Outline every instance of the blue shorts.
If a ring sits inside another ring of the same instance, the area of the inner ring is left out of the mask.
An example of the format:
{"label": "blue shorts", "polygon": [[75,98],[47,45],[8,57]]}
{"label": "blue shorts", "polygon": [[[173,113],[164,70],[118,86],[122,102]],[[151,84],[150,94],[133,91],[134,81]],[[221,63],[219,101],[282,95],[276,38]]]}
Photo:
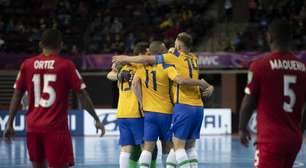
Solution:
{"label": "blue shorts", "polygon": [[200,132],[202,124],[203,118],[203,107],[199,106],[195,106],[180,104],[175,104],[173,111],[173,122],[172,131],[175,137],[181,139],[181,140],[198,139],[200,138]]}
{"label": "blue shorts", "polygon": [[157,141],[159,137],[159,139],[165,141],[170,141],[171,139],[171,134],[170,129],[172,121],[172,115],[170,114],[166,114],[155,112],[145,112],[144,115],[144,140],[147,141]]}
{"label": "blue shorts", "polygon": [[121,146],[132,145],[136,145],[143,144],[144,125],[144,121],[143,118],[119,118],[117,121],[119,128],[120,134],[119,143]]}

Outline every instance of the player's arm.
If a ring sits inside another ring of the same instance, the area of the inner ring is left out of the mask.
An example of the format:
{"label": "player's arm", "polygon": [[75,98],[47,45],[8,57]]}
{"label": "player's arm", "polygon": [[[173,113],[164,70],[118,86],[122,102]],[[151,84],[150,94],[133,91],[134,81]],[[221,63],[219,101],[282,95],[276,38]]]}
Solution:
{"label": "player's arm", "polygon": [[76,94],[81,103],[83,108],[94,118],[97,130],[97,134],[98,132],[98,128],[102,130],[102,132],[100,136],[103,136],[105,134],[105,130],[103,125],[102,125],[98,116],[95,111],[93,103],[90,97],[89,96],[88,92],[84,89],[82,89],[78,92],[76,92]]}
{"label": "player's arm", "polygon": [[104,126],[100,121],[100,120],[95,111],[94,106],[91,99],[88,94],[86,90],[85,91],[86,86],[84,82],[83,81],[82,77],[76,68],[74,64],[70,61],[69,61],[66,68],[67,82],[69,89],[72,89],[76,94],[78,98],[81,103],[83,108],[86,109],[89,114],[93,117],[95,121],[95,125],[97,133],[98,133],[99,128],[101,131],[101,135],[102,137],[105,133],[105,129]]}
{"label": "player's arm", "polygon": [[155,64],[156,61],[155,56],[145,55],[135,56],[119,55],[118,56],[114,56],[112,59],[113,63],[124,64],[134,63],[145,64]]}
{"label": "player's arm", "polygon": [[257,104],[257,98],[259,93],[260,85],[260,72],[257,71],[261,68],[257,68],[255,64],[251,64],[250,70],[248,74],[248,83],[245,89],[245,95],[242,101],[241,108],[240,106],[239,121],[239,131],[240,141],[243,146],[248,147],[249,142],[251,139],[250,133],[248,129],[248,124],[253,112],[255,111]]}
{"label": "player's arm", "polygon": [[203,79],[199,80],[188,78],[182,77],[178,75],[179,76],[177,76],[172,80],[176,83],[180,85],[193,86],[198,86],[203,90],[207,89],[210,85],[208,85],[208,83]]}
{"label": "player's arm", "polygon": [[138,76],[134,76],[132,83],[132,89],[137,98],[138,102],[140,106],[141,111],[143,106],[142,99],[142,95],[141,82],[140,78]]}
{"label": "player's arm", "polygon": [[247,134],[242,136],[246,137],[242,139],[241,138],[241,142],[244,146],[248,147],[248,143],[251,138],[248,129],[248,123],[252,115],[256,108],[256,97],[255,97],[251,95],[245,95],[242,101],[241,108],[240,107],[239,124],[239,134]]}
{"label": "player's arm", "polygon": [[200,86],[201,89],[204,90],[208,87],[209,87],[208,83],[204,80],[199,80],[188,78],[183,77],[179,75],[174,66],[173,66],[169,64],[165,64],[163,65],[164,69],[167,73],[168,78],[175,82],[176,83],[180,85],[193,86]]}
{"label": "player's arm", "polygon": [[107,74],[107,79],[108,79],[112,81],[117,81],[118,79],[118,72],[117,72],[113,70],[111,71]]}
{"label": "player's arm", "polygon": [[24,91],[20,91],[16,89],[15,89],[10,103],[9,110],[9,118],[6,124],[5,130],[3,136],[5,140],[9,142],[14,135],[14,130],[13,125],[14,119],[15,119],[18,108],[19,105],[22,98],[24,94]]}
{"label": "player's arm", "polygon": [[[304,111],[302,117],[302,123],[301,130],[302,128],[302,133],[304,133],[306,129],[306,108],[304,108]],[[306,103],[305,101],[304,106]],[[306,98],[305,99],[306,101]]]}

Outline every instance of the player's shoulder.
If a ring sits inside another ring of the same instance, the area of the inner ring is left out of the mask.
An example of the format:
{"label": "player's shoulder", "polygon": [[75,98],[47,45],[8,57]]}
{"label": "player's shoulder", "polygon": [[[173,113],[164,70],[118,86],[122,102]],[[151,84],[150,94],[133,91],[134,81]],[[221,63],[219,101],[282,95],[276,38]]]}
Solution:
{"label": "player's shoulder", "polygon": [[268,61],[272,59],[271,58],[274,56],[270,53],[264,53],[266,54],[262,54],[264,55],[260,57],[255,59],[256,60],[252,60],[250,64],[250,68],[261,68],[270,62]]}
{"label": "player's shoulder", "polygon": [[39,60],[39,59],[41,55],[36,55],[31,57],[30,57],[24,60],[21,64],[22,67],[32,66],[35,61],[38,60]]}

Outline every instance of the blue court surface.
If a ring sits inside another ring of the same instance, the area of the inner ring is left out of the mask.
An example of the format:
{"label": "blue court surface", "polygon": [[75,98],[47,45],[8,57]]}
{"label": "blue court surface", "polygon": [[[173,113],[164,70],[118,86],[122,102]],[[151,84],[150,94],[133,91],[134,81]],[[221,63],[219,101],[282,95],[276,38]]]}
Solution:
{"label": "blue court surface", "polygon": [[[247,149],[240,146],[239,141],[237,138],[230,136],[203,136],[199,142],[198,140],[197,149],[199,153],[200,167],[205,168],[253,168],[253,161],[254,146]],[[119,150],[117,137],[105,137],[101,138],[95,137],[75,137],[73,141],[76,164],[76,168],[118,168]],[[16,138],[11,144],[7,144],[0,138],[0,168],[30,168],[31,166],[27,154],[26,143],[24,138]],[[306,167],[306,145],[304,144],[295,164],[295,167]],[[158,167],[161,167],[160,155],[159,154]]]}

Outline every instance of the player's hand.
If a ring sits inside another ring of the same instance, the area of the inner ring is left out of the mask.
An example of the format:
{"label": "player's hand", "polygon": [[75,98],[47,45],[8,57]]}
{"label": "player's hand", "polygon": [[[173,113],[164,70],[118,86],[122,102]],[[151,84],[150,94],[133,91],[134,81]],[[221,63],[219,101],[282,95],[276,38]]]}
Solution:
{"label": "player's hand", "polygon": [[117,63],[113,63],[111,68],[113,68],[111,69],[115,72],[118,72],[117,65]]}
{"label": "player's hand", "polygon": [[249,131],[247,130],[239,130],[240,143],[244,146],[247,147],[249,146],[249,142],[251,139],[251,135]]}
{"label": "player's hand", "polygon": [[9,143],[9,141],[10,143],[12,139],[15,135],[15,132],[14,127],[10,124],[6,124],[6,125],[3,135],[4,140]]}
{"label": "player's hand", "polygon": [[141,102],[139,102],[139,108],[140,112],[142,115],[143,116],[144,116],[143,105],[143,103]]}
{"label": "player's hand", "polygon": [[211,96],[214,90],[214,87],[211,85],[205,89],[202,93],[202,96],[205,98],[207,98]]}
{"label": "player's hand", "polygon": [[104,136],[105,132],[105,128],[103,124],[99,121],[96,121],[95,123],[96,131],[97,135],[100,129],[101,131],[100,137]]}
{"label": "player's hand", "polygon": [[116,64],[126,64],[126,62],[127,64],[126,59],[129,57],[125,55],[119,55],[117,56],[113,56],[112,58],[112,62]]}

